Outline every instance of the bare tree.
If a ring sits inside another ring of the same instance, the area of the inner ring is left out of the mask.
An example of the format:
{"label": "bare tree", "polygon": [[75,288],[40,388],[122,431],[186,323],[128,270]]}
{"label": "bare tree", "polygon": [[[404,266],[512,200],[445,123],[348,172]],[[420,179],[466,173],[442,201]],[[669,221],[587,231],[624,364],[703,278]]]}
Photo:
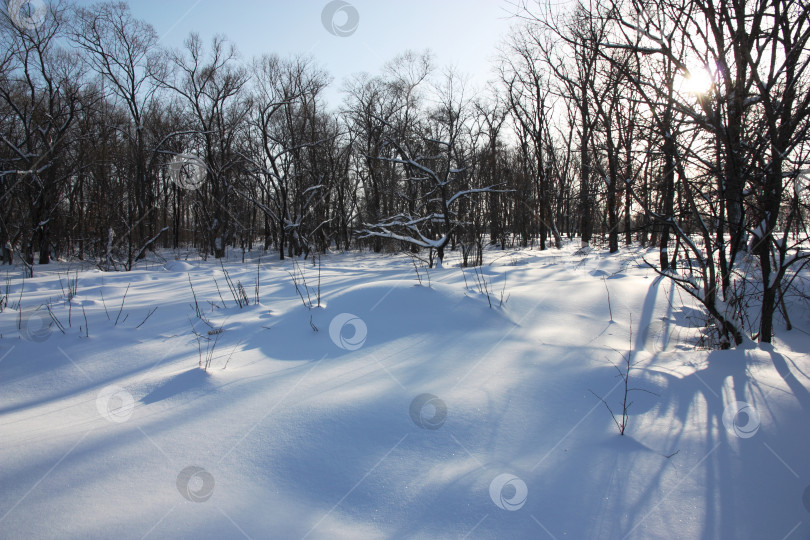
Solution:
{"label": "bare tree", "polygon": [[[127,4],[123,2],[102,2],[87,8],[77,8],[75,26],[71,38],[83,51],[92,68],[101,78],[101,88],[108,91],[121,103],[128,114],[130,122],[121,133],[127,141],[134,174],[129,201],[133,207],[129,217],[127,269],[132,266],[133,256],[143,256],[145,243],[155,239],[155,205],[152,199],[154,178],[147,169],[148,153],[145,121],[148,109],[154,104],[159,86],[157,80],[166,77],[165,62],[158,48],[158,36],[152,26],[133,17]],[[134,240],[133,231],[138,231]]]}
{"label": "bare tree", "polygon": [[170,53],[170,69],[166,77],[160,81],[163,86],[182,98],[193,121],[190,127],[196,131],[196,147],[205,163],[207,170],[206,181],[202,189],[198,190],[200,209],[203,219],[208,250],[218,258],[224,257],[227,244],[231,239],[236,223],[230,212],[230,199],[233,177],[239,167],[241,158],[236,147],[240,130],[244,130],[246,118],[250,110],[250,103],[242,92],[250,77],[245,67],[237,62],[236,48],[220,35],[212,39],[210,49],[206,52],[199,35],[192,33],[186,41],[184,50]]}
{"label": "bare tree", "polygon": [[773,334],[773,319],[782,290],[783,281],[788,273],[806,264],[810,256],[802,247],[809,237],[792,238],[790,233],[795,221],[799,220],[797,193],[789,189],[808,166],[808,138],[810,131],[810,21],[806,6],[790,0],[780,0],[759,5],[751,17],[754,26],[745,36],[744,60],[753,83],[754,118],[760,118],[751,131],[752,139],[747,145],[752,151],[752,168],[754,172],[752,210],[755,221],[751,246],[759,261],[763,291],[758,336],[760,342],[771,342]]}
{"label": "bare tree", "polygon": [[543,70],[543,60],[542,51],[549,44],[537,45],[547,37],[541,30],[535,27],[525,27],[512,34],[509,50],[503,59],[500,74],[505,88],[510,111],[531,142],[531,148],[534,161],[531,174],[535,178],[537,202],[537,216],[539,223],[540,250],[546,249],[546,239],[549,234],[553,234],[556,248],[560,248],[562,241],[556,225],[551,203],[552,196],[551,181],[546,158],[549,124],[548,120],[551,110],[550,82],[547,75]]}
{"label": "bare tree", "polygon": [[0,17],[3,48],[8,51],[3,60],[5,71],[3,84],[0,88],[0,99],[4,104],[6,128],[0,138],[7,155],[1,178],[12,187],[5,187],[4,196],[8,202],[14,197],[25,204],[25,212],[16,218],[19,225],[16,231],[11,231],[8,222],[1,225],[14,245],[20,245],[22,260],[32,275],[35,247],[39,253],[39,264],[49,264],[55,222],[65,187],[76,165],[70,152],[71,134],[81,108],[80,95],[80,82],[83,76],[76,55],[61,48],[59,43],[66,33],[66,8],[60,3],[49,4],[43,22],[30,28],[16,25],[5,12]]}
{"label": "bare tree", "polygon": [[259,146],[250,160],[258,176],[259,197],[248,197],[265,215],[275,229],[280,257],[283,261],[285,249],[289,248],[291,256],[310,251],[307,238],[312,231],[303,231],[301,227],[313,204],[327,190],[320,181],[306,183],[306,177],[311,170],[304,151],[323,144],[314,107],[319,94],[329,81],[326,73],[314,66],[311,60],[302,57],[283,60],[276,56],[264,56],[254,62],[255,82],[255,102],[252,122]]}
{"label": "bare tree", "polygon": [[437,89],[437,104],[420,132],[404,134],[393,125],[387,123],[388,132],[386,144],[395,150],[395,157],[379,156],[380,160],[400,165],[406,173],[405,184],[399,192],[405,203],[400,211],[376,223],[368,223],[362,234],[366,237],[378,237],[396,240],[436,252],[436,265],[440,267],[445,256],[445,250],[455,234],[464,224],[457,211],[459,204],[474,195],[493,191],[496,187],[457,187],[467,172],[468,156],[464,151],[464,135],[469,133],[466,127],[470,113],[470,102],[465,98],[463,85],[454,71],[446,71],[443,84]]}

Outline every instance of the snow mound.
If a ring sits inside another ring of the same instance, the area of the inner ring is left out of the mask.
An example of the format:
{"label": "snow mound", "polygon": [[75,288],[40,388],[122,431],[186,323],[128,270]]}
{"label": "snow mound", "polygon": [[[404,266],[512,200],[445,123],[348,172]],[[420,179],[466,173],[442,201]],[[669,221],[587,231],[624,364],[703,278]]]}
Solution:
{"label": "snow mound", "polygon": [[344,310],[352,310],[373,315],[375,319],[384,318],[391,319],[403,325],[410,321],[420,326],[427,322],[448,322],[448,315],[452,314],[468,318],[472,314],[469,310],[478,311],[488,309],[486,305],[469,297],[458,289],[439,283],[433,283],[430,287],[407,280],[388,280],[356,285],[339,291],[327,298],[329,311]]}
{"label": "snow mound", "polygon": [[188,262],[175,260],[176,261],[170,261],[165,264],[165,269],[170,272],[187,272],[194,269],[194,266]]}
{"label": "snow mound", "polygon": [[351,286],[323,298],[322,307],[309,309],[300,304],[261,331],[251,334],[248,343],[264,350],[268,356],[280,359],[315,359],[339,356],[384,345],[414,336],[440,332],[449,337],[485,329],[490,330],[499,324],[511,324],[500,312],[489,308],[485,298],[473,298],[458,289],[435,283],[430,287],[405,280],[389,280]]}

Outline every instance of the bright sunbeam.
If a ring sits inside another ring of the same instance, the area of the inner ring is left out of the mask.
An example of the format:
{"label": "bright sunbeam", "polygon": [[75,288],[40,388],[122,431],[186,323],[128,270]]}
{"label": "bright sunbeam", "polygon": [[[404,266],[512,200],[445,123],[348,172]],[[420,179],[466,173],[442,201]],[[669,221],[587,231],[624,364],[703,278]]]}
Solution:
{"label": "bright sunbeam", "polygon": [[682,89],[686,92],[699,95],[707,93],[711,88],[714,82],[714,78],[710,72],[704,68],[697,68],[699,69],[692,70],[690,74],[683,78],[683,82]]}

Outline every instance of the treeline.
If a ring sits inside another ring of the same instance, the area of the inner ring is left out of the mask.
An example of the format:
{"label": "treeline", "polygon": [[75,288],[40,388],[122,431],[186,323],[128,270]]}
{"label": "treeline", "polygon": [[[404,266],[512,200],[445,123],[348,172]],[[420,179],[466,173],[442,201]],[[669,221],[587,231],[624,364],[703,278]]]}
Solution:
{"label": "treeline", "polygon": [[505,146],[504,106],[496,100],[472,100],[458,73],[437,71],[429,54],[408,52],[391,61],[379,76],[359,75],[345,83],[344,102],[328,109],[322,97],[331,77],[309,58],[268,55],[252,59],[240,58],[234,45],[221,35],[207,41],[192,33],[179,50],[163,50],[153,27],[133,17],[126,3],[99,3],[85,9],[56,1],[34,26],[7,18],[3,21],[0,102],[2,197],[0,236],[30,268],[63,257],[93,258],[105,269],[128,269],[150,249],[192,245],[206,255],[222,257],[227,247],[276,249],[282,258],[337,248],[369,247],[375,251],[428,247],[441,258],[446,243],[480,261],[485,231],[504,244],[517,236],[524,246],[537,241],[541,223],[534,211],[538,198],[532,164],[524,163],[528,156]]}
{"label": "treeline", "polygon": [[282,256],[304,256],[331,248],[422,252],[439,265],[447,249],[460,250],[465,265],[481,264],[484,245],[559,247],[563,237],[579,237],[584,245],[603,239],[612,253],[635,242],[659,248],[657,267],[705,306],[723,346],[740,343],[746,334],[770,342],[776,310],[784,309],[784,294],[807,261],[810,99],[810,23],[802,2],[633,2],[574,5],[566,12],[542,4],[515,3],[515,26],[493,67],[494,81],[485,89],[472,89],[456,71],[437,69],[429,53],[404,52],[375,75],[363,74],[342,82],[343,103],[327,108],[323,96],[331,76],[307,57],[243,59],[224,36],[205,40],[192,33],[179,50],[164,50],[152,26],[133,17],[125,3],[99,3],[83,9],[60,1],[47,3],[44,13],[4,14],[0,23],[0,242],[9,245],[30,272],[54,257],[92,259],[103,269],[128,269],[151,249],[192,245],[205,256],[223,257],[227,247],[275,249]]}

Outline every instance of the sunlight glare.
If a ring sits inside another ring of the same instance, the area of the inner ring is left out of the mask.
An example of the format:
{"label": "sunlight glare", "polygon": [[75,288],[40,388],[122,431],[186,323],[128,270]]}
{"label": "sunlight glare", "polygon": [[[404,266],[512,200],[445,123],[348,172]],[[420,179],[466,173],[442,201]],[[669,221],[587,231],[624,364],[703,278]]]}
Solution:
{"label": "sunlight glare", "polygon": [[711,90],[714,80],[712,75],[706,68],[699,68],[694,70],[687,76],[683,80],[683,88],[686,92],[699,95],[704,94]]}

